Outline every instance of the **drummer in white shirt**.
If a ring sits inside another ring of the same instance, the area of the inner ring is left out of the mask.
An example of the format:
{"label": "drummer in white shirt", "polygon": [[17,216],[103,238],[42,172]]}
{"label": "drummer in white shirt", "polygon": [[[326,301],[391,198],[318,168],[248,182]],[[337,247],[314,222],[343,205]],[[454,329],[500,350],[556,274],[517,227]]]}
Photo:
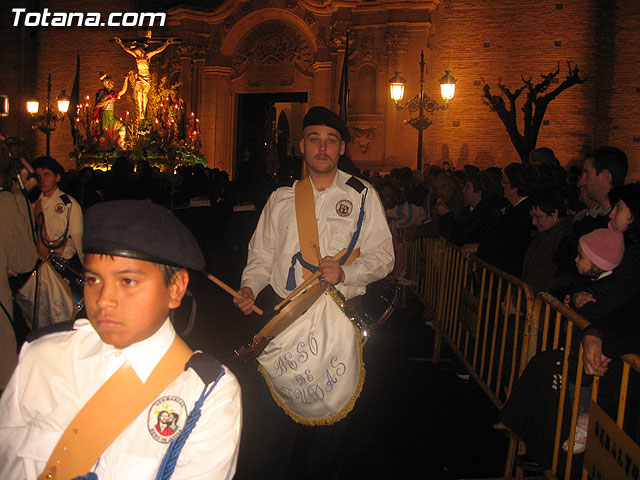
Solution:
{"label": "drummer in white shirt", "polygon": [[[338,169],[339,158],[344,153],[350,136],[347,126],[337,114],[323,107],[311,107],[303,121],[303,135],[300,145],[311,181],[318,234],[317,256],[302,258],[296,214],[295,186],[278,188],[271,196],[265,206],[249,245],[247,265],[242,276],[240,292],[243,298],[234,298],[234,303],[246,315],[250,315],[256,296],[269,285],[278,297],[284,298],[303,282],[303,263],[307,269],[318,269],[326,282],[335,286],[347,300],[365,293],[367,285],[388,275],[394,264],[393,245],[384,210],[378,194],[370,184]],[[296,433],[296,425],[277,408],[271,408],[276,405],[263,390],[258,424],[254,425],[251,419],[246,420],[247,436],[258,435],[255,446],[247,445],[246,461],[253,463],[249,468],[245,464],[247,478],[282,478],[294,468],[289,464]],[[297,461],[297,469],[303,464],[305,478],[329,478],[340,473],[335,461],[339,454],[340,442],[348,423],[344,419],[331,427],[300,427],[309,438],[304,461]],[[331,258],[346,247],[350,252],[359,248],[359,257],[344,263]],[[241,462],[245,456],[241,451]]]}
{"label": "drummer in white shirt", "polygon": [[83,214],[79,203],[72,197],[61,190],[58,186],[65,169],[53,158],[42,156],[36,159],[33,163],[41,193],[34,207],[36,228],[37,243],[39,254],[42,259],[48,258],[50,252],[54,252],[59,256],[71,262],[73,267],[80,271],[84,257],[82,249],[83,221]]}

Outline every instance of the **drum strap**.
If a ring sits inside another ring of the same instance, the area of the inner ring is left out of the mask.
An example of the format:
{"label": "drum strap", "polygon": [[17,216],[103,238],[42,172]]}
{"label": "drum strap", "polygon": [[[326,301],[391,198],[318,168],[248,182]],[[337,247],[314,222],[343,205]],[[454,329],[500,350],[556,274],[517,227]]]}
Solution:
{"label": "drum strap", "polygon": [[39,198],[34,206],[34,211],[35,217],[37,246],[39,254],[42,259],[48,258],[49,252],[54,251],[61,256],[68,239],[68,235],[70,223],[71,206],[67,196],[64,194],[61,198],[65,206],[69,205],[67,213],[67,221],[66,228],[62,235],[57,239],[53,240],[50,239],[47,232],[41,200]]}
{"label": "drum strap", "polygon": [[185,343],[176,335],[173,343],[154,369],[144,384],[127,361],[104,383],[75,416],[60,438],[38,480],[57,479],[68,480],[87,473],[106,449],[135,418],[182,372],[193,353]]}
{"label": "drum strap", "polygon": [[[316,262],[311,259],[317,259],[316,248],[319,248],[319,238],[315,210],[315,205],[312,184],[309,175],[296,184],[295,191],[295,204],[296,216],[301,255],[304,263],[301,262],[303,269],[303,278],[306,279],[315,272],[317,268]],[[309,266],[316,267],[312,271]]]}
{"label": "drum strap", "polygon": [[[300,251],[293,255],[286,285],[287,290],[292,291],[296,289],[295,274],[295,263],[299,261],[303,269],[303,278],[306,279],[317,271],[318,267],[311,259],[316,259],[318,255],[316,249],[319,245],[319,238],[315,212],[315,205],[312,186],[310,177],[308,176],[296,183],[295,190],[295,205]],[[360,254],[360,250],[354,248],[359,237],[364,216],[364,205],[367,193],[366,189],[361,204],[357,227],[353,235],[346,254],[340,261],[341,265],[352,263]]]}

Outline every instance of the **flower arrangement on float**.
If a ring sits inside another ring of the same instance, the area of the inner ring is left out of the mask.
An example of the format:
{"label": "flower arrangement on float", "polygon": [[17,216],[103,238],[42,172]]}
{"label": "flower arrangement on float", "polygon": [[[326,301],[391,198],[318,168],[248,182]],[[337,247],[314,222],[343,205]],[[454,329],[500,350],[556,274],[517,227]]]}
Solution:
{"label": "flower arrangement on float", "polygon": [[[192,113],[187,116],[184,102],[178,95],[179,83],[168,87],[166,77],[159,78],[152,73],[145,118],[138,118],[135,112],[139,111],[136,96],[132,91],[126,94],[128,108],[111,129],[104,128],[96,111],[97,102],[93,103],[87,94],[77,108],[76,127],[78,141],[72,154],[76,159],[79,168],[89,166],[107,170],[116,158],[126,158],[136,165],[139,160],[145,160],[152,166],[157,166],[162,171],[174,171],[179,165],[208,164],[201,152],[201,141],[199,119]],[[129,72],[129,83],[134,81],[135,72]]]}

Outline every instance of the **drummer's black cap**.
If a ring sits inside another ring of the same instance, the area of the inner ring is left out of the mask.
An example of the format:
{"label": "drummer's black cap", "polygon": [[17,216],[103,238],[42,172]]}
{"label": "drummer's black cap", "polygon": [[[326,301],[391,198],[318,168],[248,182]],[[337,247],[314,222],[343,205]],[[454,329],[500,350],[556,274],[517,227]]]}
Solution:
{"label": "drummer's black cap", "polygon": [[56,175],[61,175],[64,173],[64,169],[61,164],[54,159],[55,158],[45,156],[41,156],[33,161],[32,166],[34,169],[38,168],[42,168],[47,169],[53,171]]}
{"label": "drummer's black cap", "polygon": [[193,236],[177,217],[165,208],[147,201],[129,200],[115,200],[96,204],[87,210],[84,219],[83,250],[85,254],[101,254],[131,258],[177,267],[201,270],[205,267],[205,260],[198,244]]}
{"label": "drummer's black cap", "polygon": [[351,139],[349,131],[344,121],[336,114],[332,111],[322,106],[313,106],[306,114],[303,120],[303,128],[315,125],[322,125],[330,127],[336,130],[340,133],[342,140],[348,143]]}

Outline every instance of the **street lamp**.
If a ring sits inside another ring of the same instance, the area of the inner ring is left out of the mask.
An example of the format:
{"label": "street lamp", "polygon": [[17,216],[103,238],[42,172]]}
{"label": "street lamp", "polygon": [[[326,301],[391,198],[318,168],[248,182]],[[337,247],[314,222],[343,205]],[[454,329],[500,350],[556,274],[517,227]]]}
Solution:
{"label": "street lamp", "polygon": [[46,135],[46,156],[50,157],[50,135],[55,130],[57,122],[63,119],[69,107],[70,99],[63,89],[57,100],[59,114],[52,110],[50,102],[51,90],[51,76],[49,73],[47,87],[47,96],[44,114],[38,115],[39,107],[39,100],[30,97],[27,101],[27,111],[32,115],[34,124],[32,128],[40,130]]}
{"label": "street lamp", "polygon": [[456,80],[452,75],[448,69],[445,74],[440,80],[441,90],[441,95],[445,103],[441,105],[424,93],[424,54],[422,50],[420,64],[420,92],[413,97],[404,104],[400,103],[404,95],[405,79],[401,77],[400,71],[396,71],[394,76],[389,81],[390,91],[390,95],[395,104],[398,111],[406,109],[412,114],[418,112],[417,117],[412,117],[404,122],[418,130],[417,170],[422,170],[422,145],[423,131],[431,125],[432,121],[425,116],[425,112],[432,114],[437,110],[444,110],[448,108],[448,102],[454,97]]}

